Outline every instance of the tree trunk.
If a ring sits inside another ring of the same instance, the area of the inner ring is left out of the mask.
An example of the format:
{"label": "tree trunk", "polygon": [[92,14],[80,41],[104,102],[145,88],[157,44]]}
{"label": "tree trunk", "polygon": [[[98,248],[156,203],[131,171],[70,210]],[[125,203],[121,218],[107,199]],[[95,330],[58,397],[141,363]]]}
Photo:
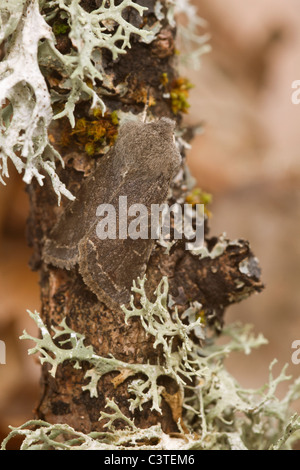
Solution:
{"label": "tree trunk", "polygon": [[[28,224],[28,240],[34,251],[31,263],[32,268],[40,271],[40,278],[42,309],[41,316],[48,328],[59,325],[64,317],[72,329],[84,335],[86,345],[91,344],[98,355],[108,357],[110,353],[117,359],[130,363],[156,363],[158,358],[162,361],[162,352],[153,348],[153,339],[147,335],[138,319],[131,319],[127,326],[124,321],[124,312],[120,309],[110,309],[105,303],[101,303],[84,283],[77,267],[67,270],[54,267],[45,263],[41,255],[45,239],[68,203],[65,199],[59,208],[50,183],[42,188],[33,183],[28,189],[31,209]],[[232,244],[225,242],[224,248],[219,256],[200,259],[184,249],[183,244],[176,243],[167,256],[163,247],[157,245],[153,251],[147,266],[147,291],[150,298],[162,277],[168,276],[171,295],[182,313],[194,301],[200,302],[208,324],[217,329],[222,327],[224,309],[228,306],[263,288],[247,241]],[[111,124],[111,113],[116,110],[137,114],[143,112],[148,98],[149,109],[155,118],[166,116],[181,124],[181,113],[174,109],[170,100],[163,97],[163,77],[167,78],[169,84],[178,78],[174,43],[176,30],[164,22],[157,38],[148,45],[133,38],[131,49],[114,63],[107,51],[105,73],[110,76],[115,88],[126,83],[127,93],[103,96],[109,113],[104,118]],[[47,364],[42,367],[41,398],[36,410],[36,416],[51,423],[66,423],[78,430],[86,432],[102,430],[104,422],[99,420],[100,412],[104,410],[107,398],[113,398],[125,415],[132,416],[129,406],[128,378],[117,386],[111,381],[117,373],[108,373],[99,380],[97,398],[91,398],[88,391],[81,391],[87,366],[75,371],[71,364],[65,363],[59,367],[55,379],[49,373]],[[78,132],[73,133],[66,120],[62,125],[54,124],[49,134],[65,160],[66,168],[60,172],[60,177],[74,195],[88,175],[93,172],[96,160],[101,159],[101,152],[93,152]],[[141,411],[134,411],[135,425],[144,428],[160,422],[165,433],[179,431],[169,397],[177,392],[176,386],[169,378],[161,378],[161,384],[166,391],[162,406],[162,415],[151,409],[151,403],[146,403]],[[177,200],[185,199],[187,193],[185,177],[183,172],[181,180],[172,183]],[[81,119],[91,121],[87,105],[83,103],[76,107],[76,123]],[[150,0],[140,2],[149,8],[144,14],[144,22],[152,25],[154,2]],[[208,228],[206,227],[206,244],[209,250],[213,249],[220,240],[208,237]],[[58,38],[58,48],[69,48],[67,35]],[[241,267],[245,261],[254,267],[246,272]],[[87,8],[95,8],[94,2],[86,0]],[[48,81],[52,78],[50,70],[47,77]],[[137,21],[132,13],[132,22]]]}

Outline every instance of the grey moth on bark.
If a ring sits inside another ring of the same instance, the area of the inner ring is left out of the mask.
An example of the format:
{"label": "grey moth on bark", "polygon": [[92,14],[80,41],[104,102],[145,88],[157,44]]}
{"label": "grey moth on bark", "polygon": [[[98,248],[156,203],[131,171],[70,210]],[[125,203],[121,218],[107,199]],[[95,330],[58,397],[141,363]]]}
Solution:
{"label": "grey moth on bark", "polygon": [[128,235],[124,237],[124,224],[115,238],[100,239],[97,233],[97,226],[99,222],[99,207],[109,204],[115,208],[116,220],[116,227],[120,227],[125,215],[120,208],[120,201],[127,201],[127,208],[136,204],[142,204],[147,207],[150,224],[151,205],[161,204],[166,201],[171,180],[179,170],[181,158],[174,139],[175,122],[163,117],[159,121],[147,123],[137,121],[129,121],[121,125],[115,146],[105,155],[101,157],[93,174],[86,178],[79,190],[74,201],[70,202],[45,241],[43,259],[45,263],[69,270],[78,265],[80,274],[88,288],[97,295],[98,299],[113,308],[129,302],[133,280],[144,275],[155,242],[149,230],[148,238],[131,239]]}

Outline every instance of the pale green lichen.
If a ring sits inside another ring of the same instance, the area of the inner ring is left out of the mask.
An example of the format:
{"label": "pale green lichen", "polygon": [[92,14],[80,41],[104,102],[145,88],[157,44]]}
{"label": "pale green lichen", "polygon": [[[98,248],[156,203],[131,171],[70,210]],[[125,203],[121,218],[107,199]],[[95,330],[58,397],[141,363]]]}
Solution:
{"label": "pale green lichen", "polygon": [[[52,118],[52,111],[50,98],[45,80],[40,71],[37,60],[38,46],[41,39],[52,39],[51,29],[46,23],[39,11],[38,2],[28,2],[24,18],[20,18],[23,2],[17,2],[16,12],[11,15],[10,27],[1,28],[0,38],[5,39],[15,26],[6,57],[0,64],[0,103],[2,107],[0,115],[0,182],[4,183],[3,177],[8,177],[8,158],[12,161],[19,172],[24,171],[24,181],[29,184],[34,176],[42,185],[44,176],[39,172],[43,170],[52,178],[53,187],[59,198],[63,193],[67,198],[74,199],[55,173],[55,159],[63,163],[60,156],[50,143],[48,139],[47,130]],[[9,12],[12,5],[4,2],[0,11],[5,18],[4,11]]]}
{"label": "pale green lichen", "polygon": [[[91,397],[98,397],[97,384],[102,376],[110,372],[115,371],[121,372],[125,369],[130,370],[133,376],[142,371],[148,378],[137,389],[138,396],[131,408],[133,410],[137,407],[141,406],[140,399],[145,400],[142,390],[150,386],[151,394],[147,400],[152,400],[153,404],[152,408],[160,412],[160,399],[157,388],[156,381],[158,377],[164,373],[165,369],[159,365],[141,364],[128,364],[113,357],[104,358],[95,354],[92,346],[84,346],[84,336],[76,332],[69,328],[64,320],[59,324],[59,329],[52,327],[55,333],[53,337],[44,324],[38,313],[29,312],[30,317],[35,321],[41,332],[41,338],[35,338],[29,335],[25,331],[21,338],[35,341],[36,345],[29,350],[29,354],[41,353],[40,360],[41,364],[48,363],[52,366],[49,371],[54,378],[58,366],[68,360],[74,362],[74,368],[81,368],[80,363],[86,361],[93,367],[85,373],[85,379],[89,379],[89,383],[81,388],[84,390],[88,390]],[[68,349],[62,349],[67,342],[72,346]],[[59,340],[60,336],[65,339]],[[69,336],[67,341],[65,335]],[[53,340],[56,340],[57,346]]]}
{"label": "pale green lichen", "polygon": [[16,29],[23,11],[23,7],[25,3],[25,0],[18,0],[20,1],[12,0],[2,0],[0,10],[0,44],[13,33]]}
{"label": "pale green lichen", "polygon": [[[229,449],[234,450],[249,450],[244,443],[240,433],[229,433],[225,430],[215,434],[214,441],[207,445],[203,445],[203,440],[194,434],[183,434],[173,437],[162,431],[160,424],[144,429],[139,428],[121,412],[113,400],[107,400],[107,406],[111,408],[113,413],[102,413],[100,419],[109,419],[107,426],[110,430],[106,432],[93,432],[86,434],[78,431],[66,424],[53,424],[40,420],[31,420],[18,427],[10,427],[11,431],[1,444],[1,450],[5,450],[9,441],[15,437],[24,438],[19,450],[138,450],[202,450],[206,449],[217,450]],[[290,450],[293,444],[299,440],[300,418],[295,415],[288,420],[281,437],[267,450]],[[124,420],[128,425],[123,429],[118,429],[112,424],[116,420]],[[223,441],[223,445],[217,445],[217,439]],[[264,430],[258,432],[258,438]]]}
{"label": "pale green lichen", "polygon": [[[131,35],[134,34],[144,40],[154,39],[154,33],[135,27],[123,17],[124,9],[135,9],[141,16],[146,8],[130,0],[124,0],[116,5],[114,0],[100,2],[96,10],[88,12],[80,5],[80,0],[41,0],[2,0],[0,6],[0,46],[5,41],[5,55],[0,65],[0,182],[5,184],[3,178],[8,176],[8,160],[11,160],[19,172],[24,172],[24,181],[29,184],[35,177],[41,186],[44,178],[42,171],[49,175],[59,203],[62,194],[71,199],[75,199],[59,178],[56,171],[56,160],[63,164],[63,160],[51,144],[48,137],[48,129],[52,120],[65,116],[69,118],[71,125],[75,125],[74,113],[75,105],[81,100],[92,99],[91,108],[100,108],[104,114],[105,104],[100,94],[102,89],[98,86],[97,93],[94,89],[96,78],[104,87],[107,95],[111,77],[106,77],[102,64],[102,49],[109,49],[114,60],[121,54],[125,54],[130,45]],[[56,39],[49,24],[57,17],[64,18],[72,45],[70,52],[63,54],[56,47]],[[52,90],[50,94],[43,74],[47,74],[49,70],[53,70],[61,75],[62,79],[59,85],[62,93]],[[60,102],[64,109],[54,116],[53,105]]]}
{"label": "pale green lichen", "polygon": [[[131,317],[139,317],[143,327],[147,334],[154,336],[155,340],[153,347],[161,345],[164,356],[166,370],[175,375],[179,372],[180,375],[190,377],[189,371],[194,370],[191,365],[189,356],[193,351],[194,347],[194,343],[188,334],[197,326],[201,328],[200,321],[197,319],[193,322],[187,325],[184,324],[179,317],[176,307],[172,315],[168,309],[168,282],[167,277],[163,277],[155,292],[156,300],[154,303],[150,302],[145,293],[145,285],[146,277],[133,283],[132,291],[140,296],[139,302],[142,308],[135,307],[132,295],[130,309],[123,307],[125,314],[125,324]],[[177,347],[176,356],[178,355],[182,364],[182,368],[174,368],[174,364],[178,363],[178,359],[174,361],[173,341],[176,336],[180,339],[181,345]],[[205,336],[203,330],[202,335],[203,340]],[[180,376],[177,380],[181,382]]]}
{"label": "pale green lichen", "polygon": [[[194,344],[189,337],[189,332],[193,330],[196,325],[200,328],[200,319],[188,325],[182,323],[176,310],[172,317],[167,308],[168,292],[167,278],[163,278],[156,291],[157,300],[153,303],[147,299],[144,288],[145,278],[138,281],[138,285],[134,284],[132,291],[141,295],[140,301],[142,308],[136,309],[131,300],[131,309],[125,309],[125,323],[133,316],[139,317],[146,332],[155,338],[153,347],[161,346],[164,354],[164,364],[128,364],[113,357],[106,358],[96,355],[92,347],[84,345],[84,336],[75,332],[67,325],[65,319],[60,323],[59,328],[51,327],[55,333],[52,337],[38,313],[28,312],[41,331],[41,338],[34,338],[25,332],[21,338],[35,341],[35,347],[29,350],[29,354],[41,353],[40,360],[42,364],[47,363],[51,364],[50,373],[54,378],[58,365],[68,360],[74,362],[74,368],[80,368],[80,362],[87,361],[92,367],[85,373],[85,379],[89,380],[88,384],[83,386],[82,390],[88,390],[93,398],[98,396],[97,385],[101,377],[110,372],[117,371],[121,374],[125,369],[132,377],[142,372],[144,379],[134,379],[129,383],[128,388],[132,396],[130,400],[130,410],[141,409],[146,402],[152,402],[151,409],[161,412],[161,387],[157,384],[158,378],[165,375],[175,380],[175,381],[182,392],[187,381],[191,385],[194,378],[200,379],[203,374],[201,370],[194,367],[195,353],[192,348]],[[178,337],[180,344],[173,350],[174,337]],[[67,341],[71,347],[68,349],[62,349]],[[65,339],[66,334],[69,339]]]}
{"label": "pale green lichen", "polygon": [[291,417],[291,418],[285,427],[284,432],[282,436],[275,444],[271,446],[270,450],[280,450],[285,447],[287,442],[288,442],[290,447],[291,446],[295,443],[300,440],[300,417],[296,414]]}
{"label": "pale green lichen", "polygon": [[[210,37],[209,34],[201,34],[199,30],[207,28],[207,23],[203,18],[199,17],[196,6],[189,0],[167,0],[167,4],[168,8],[166,17],[170,25],[174,28],[177,24],[178,35],[177,33],[180,50],[180,57],[182,63],[197,70],[200,66],[202,55],[211,51],[211,46],[207,43]],[[160,16],[160,1],[157,0],[156,10]]]}
{"label": "pale green lichen", "polygon": [[204,245],[198,248],[192,249],[191,252],[193,255],[198,256],[202,259],[203,258],[210,257],[208,258],[214,259],[220,256],[225,252],[228,247],[240,246],[241,248],[242,244],[241,241],[237,240],[228,240],[225,232],[218,237],[218,240],[211,250],[210,250]]}
{"label": "pale green lichen", "polygon": [[[162,350],[162,360],[156,364],[129,364],[111,357],[106,358],[96,355],[92,347],[84,344],[85,338],[68,327],[65,320],[55,329],[53,338],[37,313],[30,314],[41,330],[41,338],[35,338],[24,332],[22,338],[35,341],[36,345],[29,353],[41,353],[41,363],[47,362],[51,365],[50,373],[54,376],[59,365],[68,360],[73,362],[75,368],[79,368],[82,361],[87,361],[91,366],[84,377],[91,381],[82,388],[88,390],[92,396],[97,396],[97,385],[101,376],[115,370],[120,374],[113,379],[116,385],[128,378],[128,390],[131,395],[129,410],[143,409],[145,403],[152,402],[152,410],[161,411],[161,400],[167,396],[164,387],[156,382],[158,378],[165,375],[174,380],[177,384],[181,400],[180,410],[176,409],[178,429],[183,434],[175,439],[163,433],[159,425],[144,429],[139,429],[132,418],[124,415],[113,400],[107,400],[107,406],[111,411],[101,413],[100,420],[106,420],[107,432],[84,434],[78,432],[66,425],[50,425],[44,422],[34,421],[13,429],[2,445],[4,449],[9,439],[16,435],[24,436],[23,448],[127,449],[136,448],[143,449],[233,449],[290,449],[295,441],[299,439],[300,420],[290,410],[291,404],[300,397],[300,378],[292,384],[286,396],[280,401],[276,396],[278,385],[290,379],[286,374],[286,365],[277,377],[273,376],[274,360],[270,367],[268,383],[258,390],[243,389],[223,365],[226,357],[234,351],[241,351],[248,355],[252,349],[265,344],[267,340],[261,335],[255,336],[250,326],[232,325],[223,329],[223,336],[229,336],[229,341],[221,346],[213,339],[205,339],[205,329],[195,311],[201,308],[200,304],[192,306],[184,315],[187,325],[180,319],[173,300],[169,298],[167,278],[163,278],[156,291],[156,301],[150,302],[145,292],[145,279],[137,280],[132,289],[140,298],[138,308],[132,301],[130,308],[123,308],[126,322],[134,317],[139,319],[147,334],[154,338],[153,347]],[[203,345],[189,333],[199,330]],[[121,430],[113,424],[121,419],[127,427]],[[145,379],[137,379],[136,374],[144,374]],[[56,448],[56,438],[59,442]]]}
{"label": "pale green lichen", "polygon": [[[144,29],[139,29],[124,19],[123,14],[125,9],[131,8],[136,10],[141,16],[146,8],[130,0],[124,0],[116,5],[114,0],[98,2],[100,7],[88,13],[80,4],[80,0],[53,0],[45,4],[53,13],[64,10],[70,28],[69,37],[74,48],[69,54],[60,54],[51,42],[53,60],[58,59],[61,63],[61,69],[66,78],[66,83],[61,87],[71,88],[64,110],[55,116],[55,120],[66,115],[74,127],[74,109],[83,92],[93,99],[91,108],[100,107],[104,113],[106,109],[104,102],[91,87],[87,86],[86,81],[90,80],[94,86],[96,78],[102,82],[105,78],[105,73],[102,63],[102,50],[107,49],[111,52],[113,61],[121,54],[125,54],[127,48],[131,47],[130,41],[131,34],[135,34],[146,40],[152,34]],[[48,65],[51,58],[47,57]]]}

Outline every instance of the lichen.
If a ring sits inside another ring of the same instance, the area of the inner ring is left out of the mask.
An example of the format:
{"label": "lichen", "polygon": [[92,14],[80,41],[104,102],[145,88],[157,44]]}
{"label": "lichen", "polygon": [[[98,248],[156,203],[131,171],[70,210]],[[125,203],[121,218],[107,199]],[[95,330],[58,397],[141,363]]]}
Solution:
{"label": "lichen", "polygon": [[[210,52],[211,48],[208,42],[210,38],[209,34],[201,34],[199,30],[207,29],[207,22],[198,15],[197,8],[190,0],[167,0],[168,9],[166,17],[172,28],[177,24],[178,35],[178,42],[180,46],[180,57],[182,65],[191,67],[197,70],[200,66],[202,54]],[[160,0],[157,0],[156,4],[158,4],[155,10],[159,11]]]}
{"label": "lichen", "polygon": [[[140,298],[138,307],[132,300],[129,308],[123,307],[125,322],[129,323],[132,317],[138,318],[146,332],[154,338],[153,347],[162,350],[162,360],[156,364],[131,364],[120,361],[112,356],[106,358],[96,355],[92,346],[85,346],[85,337],[68,327],[65,320],[55,329],[53,338],[37,313],[29,313],[41,330],[41,338],[35,338],[24,332],[22,338],[35,341],[35,347],[29,350],[29,354],[40,353],[41,363],[50,363],[50,373],[54,376],[59,365],[66,361],[72,361],[74,368],[81,368],[81,361],[87,361],[91,366],[84,377],[90,382],[81,388],[89,391],[91,396],[97,396],[97,385],[101,376],[113,371],[120,373],[111,380],[116,387],[127,379],[129,395],[129,413],[143,409],[145,403],[152,402],[151,409],[161,412],[161,399],[167,400],[180,433],[176,439],[165,434],[159,425],[139,430],[132,417],[124,415],[113,400],[106,401],[109,412],[101,412],[99,419],[105,421],[106,432],[95,432],[85,435],[66,425],[48,423],[41,421],[32,421],[12,430],[1,446],[5,449],[9,440],[16,435],[25,437],[21,448],[40,449],[56,448],[61,449],[134,449],[188,449],[192,450],[245,449],[290,449],[295,441],[300,438],[299,432],[300,426],[299,419],[290,410],[291,404],[300,397],[300,378],[294,382],[284,398],[280,400],[276,397],[277,386],[290,378],[286,374],[286,365],[277,377],[273,376],[274,360],[270,366],[268,383],[258,390],[243,389],[225,368],[224,361],[234,350],[248,354],[254,349],[267,343],[262,335],[255,336],[250,326],[232,325],[225,328],[222,334],[229,341],[219,344],[212,338],[208,338],[205,326],[201,320],[201,304],[192,305],[180,319],[173,299],[169,296],[167,279],[163,278],[155,292],[156,300],[151,303],[145,292],[145,278],[136,282],[131,290]],[[171,396],[162,385],[158,385],[157,378],[165,375],[174,380],[179,390]],[[120,429],[114,425],[119,419],[125,423],[125,428]],[[142,379],[135,377],[142,372]]]}
{"label": "lichen", "polygon": [[[132,420],[128,419],[120,410],[113,400],[107,400],[106,406],[111,409],[112,413],[101,412],[100,420],[109,419],[105,425],[109,431],[84,433],[76,430],[67,424],[51,424],[42,420],[31,420],[18,427],[9,426],[11,431],[1,444],[1,450],[5,450],[9,441],[15,437],[24,438],[19,450],[129,450],[196,450],[202,450],[206,448],[213,450],[248,450],[239,433],[222,431],[215,435],[215,446],[204,446],[201,437],[195,434],[179,434],[171,436],[163,432],[160,424],[143,429],[137,427]],[[300,423],[299,416],[293,415],[287,422],[282,432],[282,436],[267,450],[290,450],[294,444],[300,439]],[[128,425],[123,429],[118,429],[113,425],[116,420],[123,420]],[[217,445],[217,437],[223,444]],[[258,440],[260,432],[265,430],[258,430]]]}
{"label": "lichen", "polygon": [[117,112],[110,113],[106,112],[103,117],[99,109],[95,109],[93,113],[93,118],[80,118],[75,121],[75,125],[73,129],[70,126],[68,122],[65,121],[61,136],[61,144],[64,146],[69,146],[71,141],[74,145],[78,145],[80,149],[85,151],[88,155],[92,156],[98,153],[106,153],[115,142],[118,134],[119,121]]}
{"label": "lichen", "polygon": [[[5,450],[9,441],[15,437],[24,438],[19,450],[128,450],[168,450],[172,449],[183,450],[188,450],[197,446],[198,442],[193,436],[183,436],[171,437],[163,432],[160,424],[144,429],[137,428],[133,421],[127,418],[120,410],[113,400],[107,400],[106,406],[111,409],[112,413],[108,413],[102,412],[100,419],[109,421],[103,426],[108,428],[108,431],[94,432],[87,434],[77,431],[67,424],[53,424],[40,420],[31,420],[18,427],[14,427],[10,426],[11,431],[8,436],[4,439],[1,446],[1,450]],[[121,420],[125,422],[127,426],[123,429],[117,429],[113,424],[115,420]]]}
{"label": "lichen", "polygon": [[170,101],[170,106],[174,115],[181,113],[187,113],[190,106],[188,100],[189,94],[189,90],[194,86],[187,78],[183,77],[179,77],[170,81],[166,72],[161,75],[160,81],[162,85],[163,89],[163,98]]}
{"label": "lichen", "polygon": [[194,207],[198,204],[204,204],[204,212],[209,219],[212,215],[211,211],[209,210],[207,206],[212,203],[212,194],[208,193],[197,187],[191,190],[186,196],[186,203],[190,204]]}
{"label": "lichen", "polygon": [[18,25],[20,19],[23,12],[23,8],[26,0],[18,0],[20,1],[12,0],[2,0],[0,10],[0,44],[12,34],[16,29]]}
{"label": "lichen", "polygon": [[[59,179],[55,171],[55,160],[60,161],[63,165],[63,161],[48,139],[47,130],[52,118],[52,111],[50,98],[45,80],[40,71],[37,60],[38,46],[41,39],[51,40],[51,30],[39,12],[38,4],[35,0],[29,4],[23,20],[18,17],[24,2],[16,4],[17,14],[10,14],[11,22],[15,27],[14,31],[6,27],[0,36],[4,39],[9,33],[13,33],[5,59],[0,64],[0,104],[4,105],[1,110],[0,117],[0,182],[5,184],[3,178],[8,176],[8,159],[10,159],[20,173],[24,171],[23,180],[29,184],[34,176],[42,186],[44,176],[41,172],[42,169],[50,176],[54,189],[60,201],[61,193],[70,199],[75,199]],[[0,11],[5,13],[7,4],[3,4]]]}
{"label": "lichen", "polygon": [[[106,107],[102,97],[112,85],[110,76],[106,76],[102,63],[102,50],[107,49],[111,52],[113,61],[131,47],[131,38],[133,34],[142,40],[153,40],[155,32],[136,27],[124,18],[124,10],[132,9],[142,16],[146,8],[130,0],[124,0],[115,4],[114,0],[101,2],[98,8],[89,12],[84,9],[79,0],[40,0],[3,0],[0,6],[0,45],[5,41],[5,55],[0,65],[0,104],[2,105],[0,115],[0,182],[5,184],[3,178],[8,177],[8,160],[11,160],[19,172],[24,172],[24,181],[29,184],[35,177],[39,184],[43,184],[44,172],[50,176],[52,184],[60,203],[61,194],[72,200],[74,198],[57,176],[56,162],[64,163],[61,156],[49,141],[48,129],[53,119],[58,119],[65,116],[69,119],[71,126],[75,126],[74,110],[77,103],[83,100],[91,100],[91,110],[100,109],[104,115]],[[71,46],[63,53],[57,46],[56,37],[64,35],[69,38]],[[89,142],[86,149],[89,154],[94,154],[94,146]]]}
{"label": "lichen", "polygon": [[190,106],[188,99],[189,95],[189,91],[193,86],[189,81],[189,80],[183,77],[179,77],[179,78],[174,80],[171,84],[170,89],[171,107],[174,114],[176,115],[180,112],[187,113]]}

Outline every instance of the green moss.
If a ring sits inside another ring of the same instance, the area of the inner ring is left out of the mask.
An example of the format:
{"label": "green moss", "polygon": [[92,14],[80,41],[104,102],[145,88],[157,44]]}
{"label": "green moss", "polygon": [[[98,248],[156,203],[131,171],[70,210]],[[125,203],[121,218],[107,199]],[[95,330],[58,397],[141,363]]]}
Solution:
{"label": "green moss", "polygon": [[119,124],[119,120],[118,116],[117,111],[113,111],[111,114],[111,118],[112,124],[114,124],[116,126],[120,125]]}
{"label": "green moss", "polygon": [[169,81],[168,75],[165,71],[164,73],[162,73],[160,80],[161,84],[165,87],[168,85]]}
{"label": "green moss", "polygon": [[180,77],[171,83],[170,98],[171,96],[171,105],[173,113],[176,115],[181,112],[182,113],[187,113],[190,106],[188,99],[189,95],[189,91],[193,86],[188,80],[187,78]]}
{"label": "green moss", "polygon": [[103,152],[104,147],[110,147],[114,144],[118,134],[118,130],[119,122],[117,112],[107,113],[102,117],[101,110],[95,108],[92,119],[81,118],[76,120],[74,130],[66,122],[61,137],[61,144],[65,146],[69,145],[73,141],[79,146],[90,156]]}
{"label": "green moss", "polygon": [[57,20],[57,22],[56,20],[52,26],[52,29],[55,36],[66,34],[70,31],[70,28],[68,24],[64,22]]}
{"label": "green moss", "polygon": [[90,142],[85,145],[85,152],[90,156],[94,155],[95,153],[95,147],[93,143],[91,142]]}
{"label": "green moss", "polygon": [[170,80],[167,73],[165,72],[160,76],[160,81],[163,87],[164,93],[164,98],[170,100],[172,112],[176,115],[180,113],[187,113],[190,106],[188,101],[189,95],[189,90],[194,86],[188,79],[183,77],[179,77],[175,79],[170,82]]}

